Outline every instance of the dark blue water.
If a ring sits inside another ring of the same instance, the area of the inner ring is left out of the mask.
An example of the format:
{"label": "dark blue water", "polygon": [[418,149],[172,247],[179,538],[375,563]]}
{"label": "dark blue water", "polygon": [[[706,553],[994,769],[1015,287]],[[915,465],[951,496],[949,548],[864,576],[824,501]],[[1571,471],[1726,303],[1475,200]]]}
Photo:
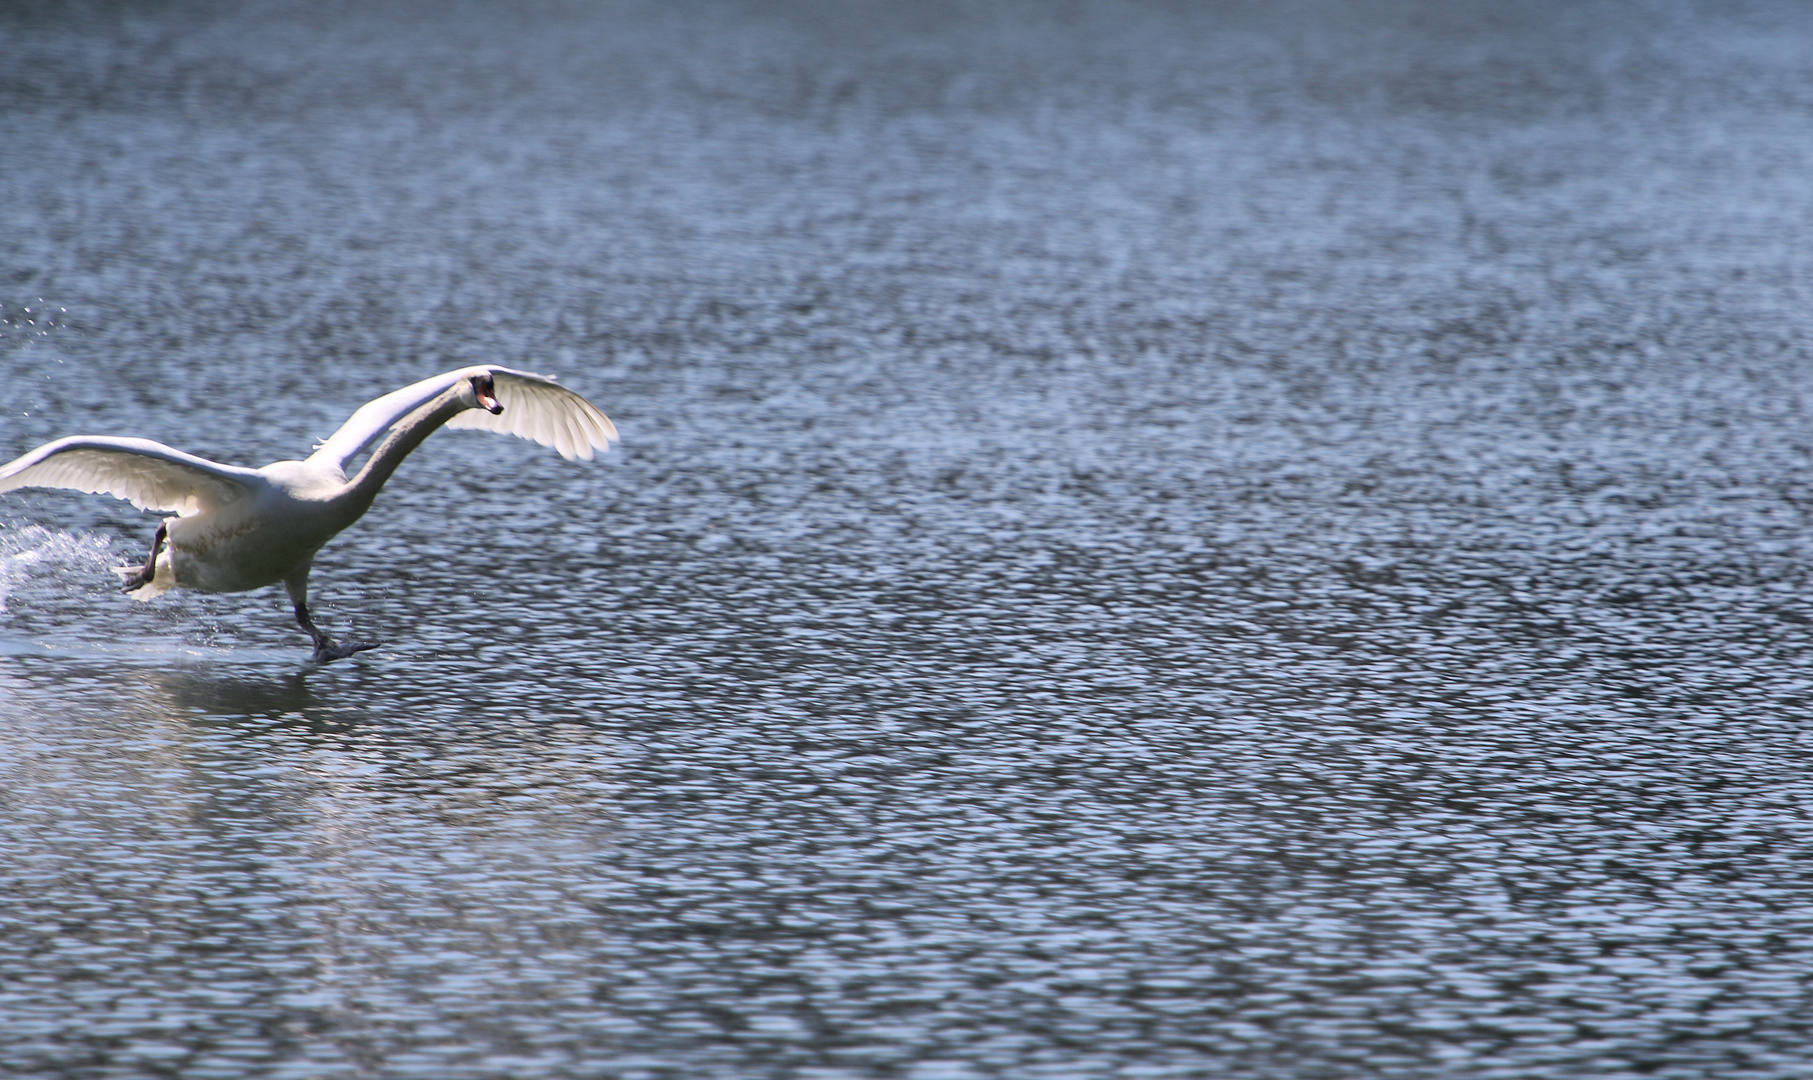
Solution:
{"label": "dark blue water", "polygon": [[40,1078],[740,1079],[1798,1077],[1813,1071],[1813,853],[1810,342],[1813,17],[1793,5],[720,4],[33,4],[0,11],[0,459],[71,432],[143,435],[237,464],[300,456],[367,398],[445,368],[486,361],[558,373],[619,422],[622,450],[591,466],[483,433],[437,434],[404,466],[369,516],[316,561],[317,617],[384,648],[314,671],[280,592],[132,603],[107,568],[142,558],[155,518],[99,496],[29,491],[0,500],[0,1071]]}

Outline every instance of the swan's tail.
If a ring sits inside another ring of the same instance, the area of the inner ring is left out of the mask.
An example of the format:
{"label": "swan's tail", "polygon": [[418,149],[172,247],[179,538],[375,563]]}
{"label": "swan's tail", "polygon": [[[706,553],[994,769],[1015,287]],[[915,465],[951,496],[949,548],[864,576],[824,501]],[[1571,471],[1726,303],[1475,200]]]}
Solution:
{"label": "swan's tail", "polygon": [[[176,587],[175,574],[171,560],[171,549],[166,543],[155,561],[153,579],[142,586],[127,593],[131,598],[142,602],[151,600]],[[123,580],[130,580],[142,571],[142,565],[114,567],[115,572],[121,575]]]}

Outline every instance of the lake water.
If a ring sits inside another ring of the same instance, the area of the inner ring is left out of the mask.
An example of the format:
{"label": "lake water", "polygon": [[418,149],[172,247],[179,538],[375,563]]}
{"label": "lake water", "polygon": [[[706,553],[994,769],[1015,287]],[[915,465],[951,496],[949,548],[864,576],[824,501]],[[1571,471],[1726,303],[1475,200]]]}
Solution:
{"label": "lake water", "polygon": [[27,491],[0,502],[0,1074],[73,1080],[1266,1078],[1801,1077],[1813,1072],[1812,349],[1813,14],[1794,4],[885,4],[39,4],[0,12],[0,459],[66,433],[136,434],[243,465],[302,455],[368,397],[452,366],[491,361],[558,373],[618,421],[622,449],[589,466],[494,435],[436,434],[316,565],[317,618],[382,649],[314,671],[280,591],[132,603],[108,568],[141,559],[156,518],[102,497]]}

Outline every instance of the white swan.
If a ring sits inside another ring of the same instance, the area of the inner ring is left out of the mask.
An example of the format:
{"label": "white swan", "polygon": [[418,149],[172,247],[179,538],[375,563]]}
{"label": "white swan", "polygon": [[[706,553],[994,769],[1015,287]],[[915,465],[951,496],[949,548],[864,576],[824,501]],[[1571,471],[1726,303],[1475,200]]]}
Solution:
{"label": "white swan", "polygon": [[[488,365],[450,371],[379,397],[361,407],[305,461],[281,461],[256,469],[219,464],[143,438],[72,436],[46,444],[0,468],[0,493],[24,487],[53,487],[118,496],[143,509],[176,513],[160,523],[144,566],[120,568],[126,593],[145,601],[176,586],[207,592],[238,592],[284,582],[298,621],[314,641],[314,662],[325,663],[377,646],[371,642],[338,644],[313,624],[307,605],[307,582],[313,558],[326,542],[360,518],[402,460],[438,427],[475,428],[519,436],[552,447],[570,461],[609,448],[618,436],[611,421],[589,401],[545,376]],[[389,432],[352,479],[344,474],[348,461]]]}

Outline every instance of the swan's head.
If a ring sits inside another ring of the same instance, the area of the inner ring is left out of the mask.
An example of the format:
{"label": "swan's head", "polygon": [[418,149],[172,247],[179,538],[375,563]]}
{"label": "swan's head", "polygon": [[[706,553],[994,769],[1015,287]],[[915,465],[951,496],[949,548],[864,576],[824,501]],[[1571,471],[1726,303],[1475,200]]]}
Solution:
{"label": "swan's head", "polygon": [[503,406],[496,396],[493,377],[488,372],[470,376],[469,382],[472,393],[474,406],[484,409],[494,415],[499,414],[503,411]]}

